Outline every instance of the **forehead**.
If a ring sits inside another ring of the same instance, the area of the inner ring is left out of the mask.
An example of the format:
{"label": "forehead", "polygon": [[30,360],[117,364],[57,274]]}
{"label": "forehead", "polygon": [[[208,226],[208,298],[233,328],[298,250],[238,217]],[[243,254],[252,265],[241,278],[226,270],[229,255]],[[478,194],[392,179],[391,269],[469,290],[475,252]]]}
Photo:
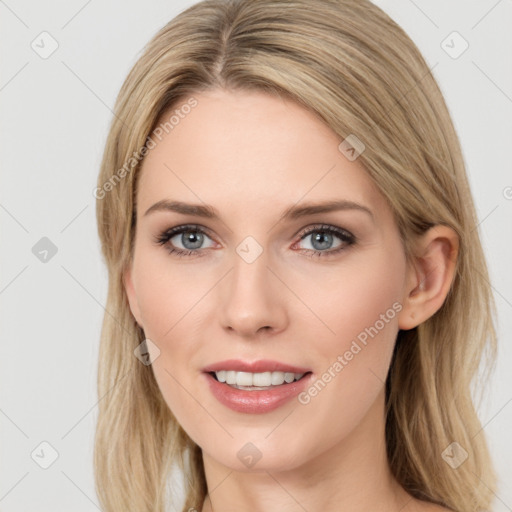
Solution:
{"label": "forehead", "polygon": [[165,123],[177,109],[181,115],[174,117],[172,127],[161,131],[160,138],[151,136],[156,145],[148,153],[142,165],[137,197],[138,208],[144,211],[156,201],[168,198],[213,204],[221,211],[231,206],[246,209],[267,210],[274,205],[281,211],[282,207],[300,201],[303,197],[309,201],[345,199],[370,205],[382,205],[382,198],[364,169],[357,160],[351,162],[337,149],[342,139],[314,114],[292,101],[260,92],[214,90],[191,95],[198,102],[194,108],[180,110],[180,105],[186,105],[187,97],[161,118]]}

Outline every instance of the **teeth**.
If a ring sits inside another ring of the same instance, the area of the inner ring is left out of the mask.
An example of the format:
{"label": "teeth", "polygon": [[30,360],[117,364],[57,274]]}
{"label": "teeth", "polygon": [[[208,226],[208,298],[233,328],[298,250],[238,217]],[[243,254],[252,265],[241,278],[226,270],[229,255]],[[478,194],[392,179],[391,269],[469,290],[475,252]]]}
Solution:
{"label": "teeth", "polygon": [[270,372],[256,373],[229,371],[222,370],[215,372],[217,378],[219,382],[224,382],[230,385],[248,387],[246,386],[265,387],[281,385],[285,383],[290,383],[303,377],[304,373],[277,372]]}

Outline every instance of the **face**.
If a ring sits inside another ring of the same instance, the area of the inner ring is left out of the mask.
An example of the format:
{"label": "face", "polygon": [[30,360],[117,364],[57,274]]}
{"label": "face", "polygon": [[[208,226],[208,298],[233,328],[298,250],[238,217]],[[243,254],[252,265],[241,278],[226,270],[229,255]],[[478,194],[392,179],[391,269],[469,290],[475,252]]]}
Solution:
{"label": "face", "polygon": [[[341,139],[314,115],[295,103],[258,92],[230,92],[215,90],[193,95],[198,104],[156,143],[144,160],[137,192],[137,221],[133,262],[124,280],[132,312],[147,337],[160,351],[151,366],[165,401],[185,431],[203,450],[203,454],[227,467],[250,472],[251,466],[247,455],[261,457],[254,467],[260,470],[293,469],[328,451],[343,446],[371,417],[380,419],[384,384],[400,322],[401,302],[406,289],[406,260],[391,210],[357,159],[350,162],[338,148]],[[217,363],[217,378],[238,378],[238,386],[268,387],[269,379],[277,383],[268,389],[238,389],[205,372]],[[163,201],[198,205],[215,216],[200,215],[194,209],[162,207]],[[339,202],[342,207],[321,212],[305,206]],[[283,373],[305,375],[296,382],[280,384]],[[265,376],[247,376],[248,370]],[[247,371],[239,376],[235,368]]]}

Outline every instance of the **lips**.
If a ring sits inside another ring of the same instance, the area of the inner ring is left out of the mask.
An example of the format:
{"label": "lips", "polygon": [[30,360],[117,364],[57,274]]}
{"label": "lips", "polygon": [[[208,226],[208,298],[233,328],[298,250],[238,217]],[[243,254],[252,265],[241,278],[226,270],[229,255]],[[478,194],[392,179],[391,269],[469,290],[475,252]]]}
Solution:
{"label": "lips", "polygon": [[260,414],[270,412],[286,404],[300,393],[311,384],[313,378],[313,374],[309,373],[299,380],[270,388],[272,389],[251,391],[234,388],[224,383],[218,382],[210,373],[204,374],[208,386],[212,394],[221,404],[234,411],[239,413]]}
{"label": "lips", "polygon": [[251,362],[246,362],[241,360],[229,359],[231,360],[220,361],[213,364],[209,365],[202,369],[203,372],[208,373],[225,370],[254,373],[273,372],[278,371],[286,373],[292,373],[297,374],[311,372],[310,368],[295,366],[272,360],[259,360]]}

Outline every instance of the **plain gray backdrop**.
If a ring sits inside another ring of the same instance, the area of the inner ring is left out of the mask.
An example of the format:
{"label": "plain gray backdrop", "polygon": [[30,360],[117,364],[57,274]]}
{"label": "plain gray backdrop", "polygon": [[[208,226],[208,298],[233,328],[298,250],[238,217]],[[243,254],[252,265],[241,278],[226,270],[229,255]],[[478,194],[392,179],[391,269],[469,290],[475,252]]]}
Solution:
{"label": "plain gray backdrop", "polygon": [[[92,463],[93,436],[97,415],[96,372],[99,337],[107,290],[107,274],[102,262],[96,229],[94,189],[113,105],[121,84],[149,39],[176,14],[196,2],[152,0],[145,2],[83,1],[16,2],[0,0],[1,74],[0,78],[2,179],[0,189],[1,254],[0,271],[1,349],[0,366],[0,508],[1,512],[70,510],[81,512],[100,510],[94,490]],[[478,411],[501,479],[494,508],[495,512],[512,511],[512,350],[510,333],[512,328],[512,170],[510,149],[512,140],[512,0],[427,1],[423,0],[378,0],[378,4],[400,24],[420,48],[443,91],[462,144],[480,222],[478,227],[485,249],[498,310],[499,358],[484,406]]]}

